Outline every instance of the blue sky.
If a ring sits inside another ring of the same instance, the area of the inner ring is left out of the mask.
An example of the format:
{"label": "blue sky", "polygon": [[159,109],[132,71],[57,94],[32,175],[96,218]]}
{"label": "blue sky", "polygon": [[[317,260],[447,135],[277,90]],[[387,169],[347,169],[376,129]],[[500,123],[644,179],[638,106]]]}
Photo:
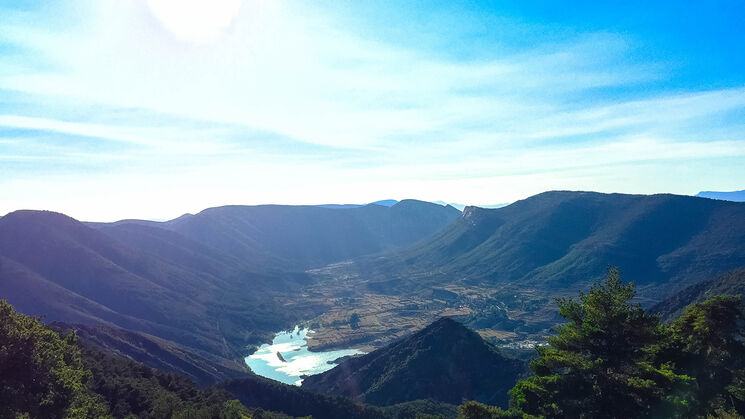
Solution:
{"label": "blue sky", "polygon": [[474,204],[509,202],[550,189],[576,189],[608,192],[693,194],[701,190],[745,189],[745,2],[656,2],[494,2],[219,0],[53,0],[0,2],[0,215],[21,208],[54,209],[84,220],[110,220],[132,217],[164,219],[216,205],[274,203],[302,204],[367,202],[387,198],[412,198]]}

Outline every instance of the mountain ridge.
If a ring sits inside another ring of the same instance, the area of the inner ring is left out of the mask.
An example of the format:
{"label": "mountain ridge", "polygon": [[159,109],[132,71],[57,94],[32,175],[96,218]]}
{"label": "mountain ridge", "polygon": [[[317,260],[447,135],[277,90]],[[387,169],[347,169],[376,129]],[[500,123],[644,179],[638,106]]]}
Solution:
{"label": "mountain ridge", "polygon": [[[212,353],[228,365],[243,356],[247,345],[270,341],[272,333],[305,322],[322,326],[309,344],[335,348],[348,343],[378,348],[447,314],[491,337],[515,342],[540,340],[557,319],[551,300],[576,293],[604,273],[607,265],[619,265],[629,279],[637,282],[640,302],[648,307],[687,287],[745,264],[745,204],[666,194],[654,195],[603,194],[591,192],[551,191],[496,209],[468,207],[463,213],[431,203],[404,200],[391,207],[373,206],[351,209],[270,206],[218,208],[171,222],[85,224],[59,213],[20,210],[0,218],[0,294],[24,312],[68,323],[97,324],[149,335],[178,344],[202,356]],[[360,316],[359,328],[351,328],[347,321],[354,312]],[[398,231],[415,220],[419,227]]]}
{"label": "mountain ridge", "polygon": [[[612,194],[578,191],[549,191],[498,209],[468,208],[452,223],[427,239],[394,253],[361,257],[348,264],[331,265],[311,272],[316,293],[338,297],[334,317],[323,315],[315,321],[330,322],[335,318],[357,313],[362,320],[360,330],[321,331],[314,337],[322,348],[349,342],[365,342],[359,335],[367,333],[376,347],[386,343],[380,336],[409,332],[438,316],[455,315],[457,319],[502,343],[520,345],[543,340],[558,319],[554,298],[573,296],[604,276],[608,266],[619,266],[626,279],[637,284],[637,301],[648,308],[690,285],[707,280],[745,264],[745,204],[669,194],[645,195]],[[391,307],[387,313],[379,308],[380,301],[385,301]]]}
{"label": "mountain ridge", "polygon": [[443,317],[419,331],[365,355],[348,359],[326,372],[308,377],[302,382],[302,387],[324,394],[351,397],[366,403],[377,405],[388,405],[426,398],[457,404],[463,399],[476,400],[484,403],[505,406],[507,390],[513,386],[527,367],[520,361],[508,358],[483,340],[478,334],[449,318]]}
{"label": "mountain ridge", "polygon": [[407,246],[436,232],[461,214],[456,209],[416,200],[403,200],[389,206],[370,204],[358,207],[328,208],[320,206],[258,205],[254,206],[232,205],[208,208],[193,215],[163,222],[156,222],[139,220],[108,223],[89,223],[93,227],[116,235],[113,226],[143,224],[175,232],[188,239],[206,246],[223,255],[243,259],[249,258],[256,266],[264,266],[282,264],[296,270],[323,265],[368,254],[381,252]]}
{"label": "mountain ridge", "polygon": [[[109,326],[148,334],[186,346],[192,351],[221,357],[228,363],[241,357],[246,342],[268,338],[272,331],[298,320],[293,313],[284,314],[277,308],[260,306],[283,284],[291,285],[302,279],[292,275],[283,276],[281,282],[270,276],[249,273],[220,276],[202,270],[188,269],[126,245],[67,216],[53,212],[21,211],[7,215],[0,220],[0,294],[25,314],[45,316],[46,320]],[[261,296],[254,294],[263,289]]]}
{"label": "mountain ridge", "polygon": [[671,320],[682,314],[685,307],[691,304],[699,303],[718,295],[739,295],[745,302],[745,266],[743,266],[716,277],[690,286],[684,289],[652,307],[650,311],[654,313],[658,313],[663,320]]}
{"label": "mountain ridge", "polygon": [[[426,241],[405,249],[393,257],[379,259],[376,263],[405,263],[416,266],[432,266],[445,272],[449,271],[458,276],[475,277],[485,281],[521,281],[534,278],[568,283],[601,275],[607,265],[618,265],[643,286],[663,282],[666,275],[674,276],[686,268],[676,266],[687,256],[699,259],[702,272],[689,276],[680,284],[680,288],[745,263],[745,252],[741,249],[745,241],[745,204],[666,194],[650,195],[602,194],[591,192],[549,191],[498,209],[467,207],[456,221]],[[707,251],[701,242],[712,242],[716,250]],[[714,239],[718,236],[725,238],[724,243]]]}
{"label": "mountain ridge", "polygon": [[[328,301],[298,303],[287,309],[288,302],[297,302],[300,296],[295,294],[311,280],[303,270],[304,263],[288,263],[267,250],[260,237],[243,240],[245,253],[225,251],[170,227],[199,220],[199,215],[184,217],[164,223],[152,222],[82,223],[63,214],[49,211],[19,210],[0,217],[0,294],[24,313],[45,316],[46,320],[111,328],[94,330],[100,339],[115,344],[120,329],[169,342],[166,347],[183,349],[240,372],[235,360],[242,360],[248,343],[256,344],[271,339],[273,332],[289,327],[328,309]],[[360,217],[344,216],[345,210],[329,210],[312,207],[290,208],[262,207],[260,221],[279,217],[291,237],[309,232],[302,246],[333,260],[347,255],[339,251],[350,240],[356,240],[362,252],[418,239],[455,216],[457,210],[413,201],[404,201],[390,208],[378,206],[362,210],[362,219],[372,210],[372,220],[368,226]],[[331,223],[333,214],[341,214],[348,223],[337,224],[336,231],[347,236],[347,242],[314,240],[313,234],[323,234],[323,226],[309,227],[317,210]],[[394,230],[416,218],[418,229],[410,229],[401,234],[386,238],[386,231],[372,233],[380,223],[388,224],[388,230]],[[293,214],[312,212],[307,221],[282,218],[284,211]],[[197,373],[193,378],[202,382],[222,375]],[[126,349],[133,358],[147,354],[135,346]],[[229,223],[217,233],[233,234]],[[189,374],[187,365],[177,372]],[[206,363],[197,360],[196,370]],[[347,232],[349,225],[361,228]],[[144,357],[153,366],[154,359]]]}

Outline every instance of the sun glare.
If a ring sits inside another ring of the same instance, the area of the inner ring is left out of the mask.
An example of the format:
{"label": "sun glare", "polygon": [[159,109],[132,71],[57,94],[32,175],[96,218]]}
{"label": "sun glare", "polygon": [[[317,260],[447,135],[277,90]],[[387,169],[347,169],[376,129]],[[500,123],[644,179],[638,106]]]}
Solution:
{"label": "sun glare", "polygon": [[147,0],[148,5],[154,16],[177,38],[188,41],[201,42],[214,40],[229,27],[242,4],[242,0]]}

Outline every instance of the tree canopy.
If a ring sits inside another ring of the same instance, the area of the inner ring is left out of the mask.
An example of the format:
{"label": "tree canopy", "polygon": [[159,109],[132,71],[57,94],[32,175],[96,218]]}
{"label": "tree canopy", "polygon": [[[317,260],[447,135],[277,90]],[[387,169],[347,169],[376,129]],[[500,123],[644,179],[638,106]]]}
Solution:
{"label": "tree canopy", "polygon": [[609,268],[606,277],[592,286],[587,294],[580,293],[578,299],[565,298],[557,300],[560,315],[568,321],[557,327],[557,335],[548,338],[549,347],[537,347],[537,358],[531,362],[532,376],[520,382],[510,391],[510,411],[505,411],[471,402],[463,404],[459,410],[462,419],[528,417],[626,418],[633,417],[739,417],[745,410],[745,318],[742,301],[739,297],[721,296],[688,307],[681,317],[669,324],[661,324],[657,316],[647,313],[634,301],[634,283],[623,284],[618,268]]}
{"label": "tree canopy", "polygon": [[663,409],[672,415],[685,410],[686,400],[668,396],[674,388],[688,385],[690,378],[674,372],[670,364],[655,365],[648,348],[659,343],[663,335],[658,318],[648,314],[637,304],[630,303],[635,294],[633,284],[623,285],[617,268],[610,268],[605,279],[593,285],[588,294],[581,293],[578,301],[571,299],[558,299],[559,314],[569,322],[559,326],[557,335],[549,338],[549,347],[538,349],[538,358],[530,364],[535,376],[520,382],[511,391],[511,404],[527,413],[551,417],[637,417],[645,412],[651,413]]}
{"label": "tree canopy", "polygon": [[268,418],[284,418],[288,416],[265,412],[251,412],[236,400],[230,400],[230,394],[216,389],[198,389],[192,381],[186,378],[153,370],[133,361],[109,355],[81,345],[74,332],[63,336],[43,324],[39,319],[18,313],[4,300],[0,300],[0,418],[70,418],[190,418],[239,419],[255,417]]}
{"label": "tree canopy", "polygon": [[76,344],[76,334],[70,334],[64,338],[44,325],[36,318],[16,313],[5,300],[0,300],[0,417],[89,418],[108,417],[108,408],[86,387],[91,379],[91,372],[84,367],[81,354]]}
{"label": "tree canopy", "polygon": [[658,362],[671,362],[677,369],[694,379],[690,392],[694,397],[688,397],[691,402],[690,409],[691,414],[704,415],[718,414],[729,411],[745,412],[745,317],[741,299],[734,296],[716,296],[704,302],[687,307],[684,314],[666,328],[666,339],[654,354]]}

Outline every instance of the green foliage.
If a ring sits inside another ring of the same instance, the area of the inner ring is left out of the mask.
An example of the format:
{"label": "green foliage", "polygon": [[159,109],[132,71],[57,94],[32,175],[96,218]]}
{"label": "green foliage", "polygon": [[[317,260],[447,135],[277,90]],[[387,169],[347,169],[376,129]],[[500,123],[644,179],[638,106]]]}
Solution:
{"label": "green foliage", "polygon": [[506,411],[498,407],[490,406],[474,401],[467,401],[460,405],[458,411],[458,419],[529,419],[535,417],[527,414],[526,414],[515,409],[511,409]]}
{"label": "green foliage", "polygon": [[657,349],[656,356],[659,362],[673,363],[677,369],[695,379],[691,410],[698,415],[726,415],[728,411],[745,412],[745,317],[742,300],[738,297],[728,296],[718,296],[704,302],[687,307],[684,314],[667,328],[667,340]]}
{"label": "green foliage", "polygon": [[[64,337],[42,324],[38,319],[17,313],[3,299],[0,303],[0,418],[67,418],[187,419],[292,419],[289,415],[255,408],[248,409],[224,388],[198,388],[194,382],[184,377],[155,370],[138,363],[79,343],[76,334],[71,333]],[[252,377],[249,385],[232,392],[249,400],[251,406],[291,411],[296,414],[327,418],[396,418],[435,417],[442,412],[447,417],[455,417],[454,406],[427,400],[379,408],[361,404],[339,397],[328,397],[258,377]]]}
{"label": "green foliage", "polygon": [[233,380],[221,385],[241,401],[244,405],[277,411],[293,416],[299,416],[310,415],[314,418],[333,419],[414,419],[418,417],[441,416],[448,418],[455,418],[457,407],[432,400],[420,400],[380,407],[357,402],[345,397],[328,396],[309,391],[301,387],[281,383],[258,376],[250,376],[245,378]]}
{"label": "green foliage", "polygon": [[382,407],[380,408],[381,412],[381,417],[387,417],[399,419],[411,418],[416,419],[438,419],[455,418],[458,408],[454,405],[445,403],[430,399],[423,400],[418,400]]}
{"label": "green foliage", "polygon": [[90,371],[84,367],[79,349],[76,345],[76,337],[73,333],[64,338],[55,332],[45,327],[38,319],[17,313],[13,309],[5,300],[0,300],[0,417],[61,418],[95,418],[108,417],[107,407],[87,389],[87,384],[91,377]]}
{"label": "green foliage", "polygon": [[[550,347],[538,348],[538,358],[531,363],[534,376],[517,384],[510,392],[512,406],[529,414],[551,417],[640,417],[654,415],[674,416],[685,413],[688,403],[685,398],[670,396],[673,390],[684,388],[692,381],[689,377],[675,372],[669,364],[655,363],[650,350],[662,341],[664,334],[657,317],[649,315],[637,304],[630,303],[635,294],[633,284],[623,285],[618,268],[609,268],[605,279],[593,285],[588,294],[580,294],[579,300],[558,299],[559,313],[569,322],[558,327],[556,336],[549,338]],[[681,390],[675,394],[685,394]]]}
{"label": "green foliage", "polygon": [[250,411],[225,391],[212,388],[200,389],[187,378],[154,370],[136,362],[110,355],[80,344],[74,332],[62,337],[59,333],[48,328],[37,319],[18,313],[4,300],[0,300],[0,418],[55,419],[101,418],[206,419],[285,419],[289,416],[272,412]]}
{"label": "green foliage", "polygon": [[719,410],[714,413],[715,414],[710,414],[705,417],[708,419],[743,419],[743,416],[735,412]]}
{"label": "green foliage", "polygon": [[143,365],[120,357],[112,356],[91,348],[83,348],[84,363],[92,370],[93,378],[90,384],[93,391],[101,396],[110,407],[112,415],[116,418],[125,418],[131,415],[140,418],[170,418],[199,419],[203,418],[224,419],[233,419],[252,418],[252,413],[225,391],[212,388],[200,389],[188,378],[151,369]]}
{"label": "green foliage", "polygon": [[741,296],[717,296],[706,301],[688,306],[682,316],[667,326],[661,325],[657,317],[652,316],[630,301],[635,297],[633,284],[623,285],[617,268],[610,268],[605,280],[592,286],[588,294],[580,294],[579,300],[558,299],[560,314],[569,321],[557,328],[557,335],[549,339],[549,347],[537,349],[538,357],[530,364],[535,376],[520,382],[510,391],[512,410],[506,411],[472,402],[460,405],[460,418],[469,419],[519,417],[523,412],[543,417],[678,417],[741,418],[745,408],[745,313]]}

